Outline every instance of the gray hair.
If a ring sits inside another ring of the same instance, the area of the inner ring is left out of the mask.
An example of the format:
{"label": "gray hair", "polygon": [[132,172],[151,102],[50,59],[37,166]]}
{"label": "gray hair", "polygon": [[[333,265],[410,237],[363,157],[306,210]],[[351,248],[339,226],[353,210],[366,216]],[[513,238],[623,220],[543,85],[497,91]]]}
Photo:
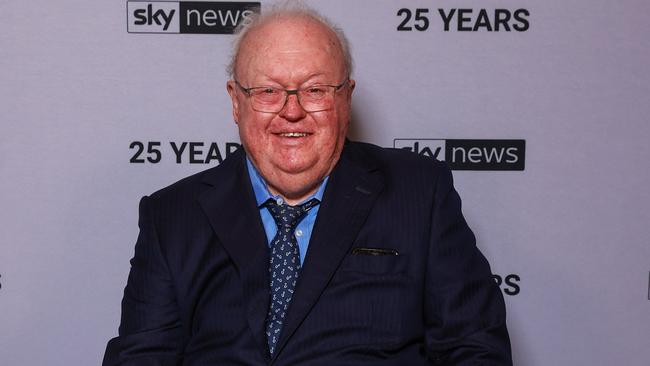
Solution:
{"label": "gray hair", "polygon": [[231,79],[235,79],[235,72],[241,45],[247,34],[251,31],[273,20],[291,18],[305,18],[313,20],[320,23],[330,30],[335,34],[341,49],[346,70],[347,77],[351,76],[353,67],[353,63],[348,40],[341,28],[336,25],[330,20],[313,9],[300,2],[288,2],[275,5],[263,13],[251,15],[235,29],[236,38],[233,43],[231,58],[226,70]]}

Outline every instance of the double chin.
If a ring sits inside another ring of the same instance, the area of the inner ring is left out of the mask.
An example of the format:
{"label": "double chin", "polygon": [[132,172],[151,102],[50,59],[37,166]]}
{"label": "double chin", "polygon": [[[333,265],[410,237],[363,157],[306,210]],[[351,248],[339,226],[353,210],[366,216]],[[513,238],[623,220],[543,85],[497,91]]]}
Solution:
{"label": "double chin", "polygon": [[267,183],[272,193],[280,194],[287,199],[299,201],[307,198],[317,190],[323,178],[330,172],[331,168],[326,161],[320,161],[317,155],[311,159],[304,159],[307,157],[303,156],[292,159],[281,160],[277,162],[270,161],[260,167],[262,175],[266,178]]}

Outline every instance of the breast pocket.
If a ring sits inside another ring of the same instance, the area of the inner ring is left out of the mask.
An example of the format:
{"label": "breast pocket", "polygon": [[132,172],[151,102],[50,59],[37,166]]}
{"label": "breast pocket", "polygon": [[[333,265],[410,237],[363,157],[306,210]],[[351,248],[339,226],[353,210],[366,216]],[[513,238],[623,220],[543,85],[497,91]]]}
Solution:
{"label": "breast pocket", "polygon": [[379,275],[386,274],[396,274],[405,273],[407,269],[407,256],[403,254],[395,255],[381,255],[359,254],[348,254],[341,264],[340,270],[344,272],[352,272]]}
{"label": "breast pocket", "polygon": [[363,333],[364,340],[370,344],[391,344],[401,342],[409,336],[409,319],[418,312],[417,290],[413,289],[416,282],[409,274],[409,257],[402,253],[398,255],[383,255],[353,254],[349,253],[343,260],[330,286],[338,304],[343,299],[364,310],[370,321]]}

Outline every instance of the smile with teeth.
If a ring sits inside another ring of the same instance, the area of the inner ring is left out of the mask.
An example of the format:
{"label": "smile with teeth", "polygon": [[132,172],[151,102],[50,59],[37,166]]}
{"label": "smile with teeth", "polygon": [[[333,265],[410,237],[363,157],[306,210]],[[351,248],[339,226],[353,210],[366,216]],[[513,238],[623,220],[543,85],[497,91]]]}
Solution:
{"label": "smile with teeth", "polygon": [[280,133],[279,135],[283,137],[305,137],[309,135],[308,133],[298,132],[289,132],[285,133]]}

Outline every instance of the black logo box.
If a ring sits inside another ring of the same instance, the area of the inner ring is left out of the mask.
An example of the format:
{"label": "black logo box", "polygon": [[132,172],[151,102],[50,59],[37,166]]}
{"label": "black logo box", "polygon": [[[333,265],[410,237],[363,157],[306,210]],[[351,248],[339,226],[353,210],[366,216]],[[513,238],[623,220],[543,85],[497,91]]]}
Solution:
{"label": "black logo box", "polygon": [[[261,2],[179,2],[181,19],[185,19],[186,14],[190,11],[197,10],[202,14],[209,10],[226,12],[229,11],[233,12],[250,10],[256,13],[260,13],[261,6]],[[207,34],[233,34],[236,27],[232,25],[218,26],[193,26],[181,21],[180,24],[180,33]],[[244,17],[240,17],[238,25]]]}
{"label": "black logo box", "polygon": [[510,170],[523,171],[525,168],[525,140],[476,140],[454,139],[448,139],[445,145],[445,156],[453,158],[453,150],[461,148],[467,151],[473,148],[477,148],[482,150],[487,149],[495,149],[505,151],[512,148],[516,149],[518,159],[515,163],[495,162],[477,162],[479,163],[451,161],[447,157],[447,161],[451,169],[458,170]]}

